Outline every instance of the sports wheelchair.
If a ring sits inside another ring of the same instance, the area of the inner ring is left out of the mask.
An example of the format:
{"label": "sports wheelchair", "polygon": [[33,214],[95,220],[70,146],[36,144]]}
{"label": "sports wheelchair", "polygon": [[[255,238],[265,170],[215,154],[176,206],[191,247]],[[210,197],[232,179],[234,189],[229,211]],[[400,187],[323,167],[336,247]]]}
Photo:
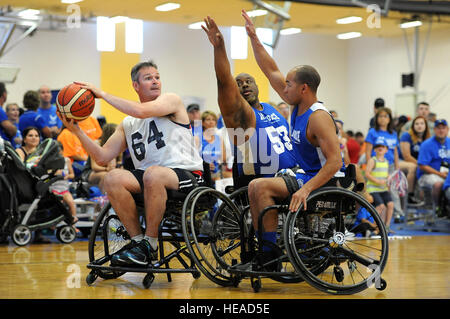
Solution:
{"label": "sports wheelchair", "polygon": [[[177,191],[169,190],[166,205],[166,210],[159,228],[159,260],[154,264],[150,264],[145,267],[126,267],[111,265],[110,261],[113,254],[117,252],[130,242],[131,238],[112,207],[110,203],[106,204],[100,212],[91,230],[88,247],[89,261],[87,268],[91,270],[86,279],[87,285],[92,285],[98,277],[105,279],[115,279],[128,272],[146,273],[142,283],[145,288],[149,288],[153,282],[156,273],[165,273],[170,283],[172,273],[191,273],[194,278],[199,278],[202,272],[213,281],[226,285],[227,279],[222,273],[220,266],[215,260],[210,248],[211,236],[211,220],[218,206],[216,200],[230,201],[224,194],[217,192],[216,196],[202,196],[205,191],[213,190],[209,168],[209,164],[204,163],[204,178],[207,186],[199,186],[195,188],[188,194]],[[142,193],[134,196],[140,217],[142,228],[145,229],[144,204]],[[177,261],[176,267],[171,266]]]}
{"label": "sports wheelchair", "polygon": [[[269,210],[277,209],[279,216],[278,239],[276,245],[263,241],[261,235],[255,237],[249,213],[247,189],[241,188],[231,194],[228,201],[224,200],[214,216],[210,236],[211,251],[220,267],[210,262],[207,269],[210,275],[215,272],[215,277],[206,276],[222,286],[231,285],[238,286],[240,281],[245,278],[250,278],[253,289],[257,293],[261,288],[261,278],[268,278],[285,283],[298,283],[304,281],[324,292],[334,294],[355,294],[375,284],[376,289],[383,290],[388,285],[380,276],[386,264],[388,255],[388,238],[385,228],[374,207],[356,192],[363,189],[363,184],[356,184],[354,166],[348,166],[346,177],[332,180],[323,187],[311,193],[307,201],[307,210],[301,206],[294,214],[288,210],[289,204],[285,202],[267,207],[259,214],[258,227],[263,232],[263,217]],[[367,211],[366,218],[372,218],[377,235],[368,237],[352,233],[357,230],[358,213],[362,207]],[[262,249],[263,245],[272,245],[273,256],[269,259],[265,258]],[[205,190],[199,195],[220,197],[215,190]],[[199,268],[204,272],[205,266]]]}
{"label": "sports wheelchair", "polygon": [[64,168],[65,162],[63,157],[59,154],[60,148],[53,139],[45,139],[33,154],[40,157],[39,162],[30,168],[25,165],[10,143],[0,138],[0,188],[1,192],[0,211],[0,239],[5,240],[9,235],[14,243],[19,246],[27,245],[32,239],[34,231],[57,226],[56,237],[61,243],[71,243],[76,237],[76,231],[72,224],[73,219],[67,207],[63,204],[62,199],[48,190],[55,181],[62,179],[62,177],[54,175],[58,169]]}

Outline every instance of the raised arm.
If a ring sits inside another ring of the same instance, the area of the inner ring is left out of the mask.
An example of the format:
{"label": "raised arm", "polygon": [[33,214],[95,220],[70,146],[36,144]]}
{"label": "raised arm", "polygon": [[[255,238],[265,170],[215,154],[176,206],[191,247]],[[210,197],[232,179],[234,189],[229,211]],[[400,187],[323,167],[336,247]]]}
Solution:
{"label": "raised arm", "polygon": [[254,127],[256,122],[255,115],[250,106],[241,95],[237,84],[231,73],[231,70],[227,55],[223,36],[220,31],[215,22],[212,18],[208,17],[204,19],[206,26],[202,26],[214,48],[214,64],[218,88],[218,104],[225,123],[226,127],[231,128],[241,128],[246,129],[250,127]]}
{"label": "raised arm", "polygon": [[278,68],[277,64],[274,60],[268,53],[258,38],[256,32],[254,25],[251,19],[243,9],[242,11],[242,15],[245,21],[245,25],[246,31],[250,39],[254,55],[257,63],[261,70],[265,75],[268,79],[272,87],[279,95],[285,101],[284,94],[284,89],[286,85],[285,78]]}
{"label": "raised arm", "polygon": [[183,102],[178,95],[171,93],[163,94],[151,101],[145,102],[138,102],[125,99],[118,97],[97,88],[92,84],[85,82],[73,82],[79,85],[83,88],[91,90],[96,98],[100,98],[103,99],[118,110],[133,117],[144,119],[143,118],[164,116],[168,115],[175,114],[184,108]]}

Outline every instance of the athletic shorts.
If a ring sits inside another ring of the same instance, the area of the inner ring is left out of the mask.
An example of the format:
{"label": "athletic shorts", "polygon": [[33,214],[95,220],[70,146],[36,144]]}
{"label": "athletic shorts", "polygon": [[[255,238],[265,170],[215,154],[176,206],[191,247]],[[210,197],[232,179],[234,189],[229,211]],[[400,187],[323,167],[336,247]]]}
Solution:
{"label": "athletic shorts", "polygon": [[[193,188],[206,185],[206,183],[203,177],[203,171],[193,171],[191,172],[187,170],[176,168],[171,169],[177,174],[179,182],[179,187],[177,191],[182,192],[188,194]],[[143,176],[145,171],[138,169],[136,170],[132,170],[131,172],[135,177],[139,183],[142,193],[144,189]]]}
{"label": "athletic shorts", "polygon": [[434,184],[439,183],[443,183],[444,181],[445,180],[441,177],[435,174],[424,174],[419,178],[418,183],[418,185],[422,188],[433,188]]}
{"label": "athletic shorts", "polygon": [[373,202],[373,206],[377,207],[378,206],[384,204],[386,204],[393,201],[391,195],[388,191],[384,191],[386,192],[374,192],[369,194],[372,195],[374,201]]}
{"label": "athletic shorts", "polygon": [[314,175],[310,175],[303,173],[295,173],[295,177],[291,175],[282,175],[278,177],[281,177],[285,181],[288,191],[291,195],[295,193],[297,191],[306,183],[311,179],[315,176]]}

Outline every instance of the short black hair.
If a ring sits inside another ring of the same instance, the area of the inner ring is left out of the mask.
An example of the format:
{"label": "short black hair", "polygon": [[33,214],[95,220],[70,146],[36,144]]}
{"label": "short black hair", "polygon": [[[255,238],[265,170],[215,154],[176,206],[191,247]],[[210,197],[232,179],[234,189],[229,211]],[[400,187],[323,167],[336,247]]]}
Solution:
{"label": "short black hair", "polygon": [[292,70],[296,72],[294,79],[295,81],[296,82],[300,84],[307,84],[314,93],[317,93],[317,90],[319,85],[321,81],[321,78],[317,70],[313,67],[309,65],[299,65]]}
{"label": "short black hair", "polygon": [[374,103],[374,107],[377,109],[385,106],[385,102],[383,98],[377,98]]}
{"label": "short black hair", "polygon": [[158,69],[156,64],[152,61],[147,61],[145,62],[141,62],[137,64],[132,68],[131,73],[131,78],[133,82],[138,82],[139,80],[139,72],[141,68],[148,67],[152,67],[156,69]]}
{"label": "short black hair", "polygon": [[35,111],[36,110],[37,110],[40,104],[40,100],[39,95],[37,91],[29,90],[24,95],[23,100],[23,104],[26,109]]}
{"label": "short black hair", "polygon": [[364,137],[364,134],[362,132],[358,131],[355,133],[355,137]]}
{"label": "short black hair", "polygon": [[424,105],[430,106],[429,103],[428,103],[424,101],[417,104],[417,108],[418,106],[423,104]]}

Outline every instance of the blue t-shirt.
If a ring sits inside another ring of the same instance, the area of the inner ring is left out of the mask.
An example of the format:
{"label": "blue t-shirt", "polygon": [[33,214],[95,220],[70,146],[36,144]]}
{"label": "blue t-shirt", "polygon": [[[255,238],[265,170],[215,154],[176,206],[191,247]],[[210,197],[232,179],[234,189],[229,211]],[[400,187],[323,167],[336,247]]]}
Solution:
{"label": "blue t-shirt", "polygon": [[28,127],[32,126],[38,128],[41,134],[44,127],[46,127],[45,122],[41,115],[34,111],[27,110],[20,116],[19,121],[19,129],[23,136],[23,131]]}
{"label": "blue t-shirt", "polygon": [[201,154],[204,161],[208,163],[213,163],[214,165],[214,170],[210,172],[212,173],[217,173],[219,170],[219,162],[221,161],[222,155],[222,145],[221,141],[220,136],[216,135],[214,135],[214,142],[210,143],[202,137],[202,147]]}
{"label": "blue t-shirt", "polygon": [[56,105],[52,104],[50,108],[46,109],[40,108],[37,110],[37,114],[42,115],[40,116],[44,119],[45,125],[45,126],[52,127],[56,126],[59,128],[63,127],[62,126],[62,122],[58,117],[56,113]]}
{"label": "blue t-shirt", "polygon": [[[422,145],[422,141],[418,141],[415,143],[413,143],[411,136],[409,133],[410,132],[404,132],[401,137],[400,140],[400,142],[408,142],[410,145],[410,150],[411,156],[417,159],[419,154],[421,143]],[[403,159],[403,155],[401,158]]]}
{"label": "blue t-shirt", "polygon": [[255,131],[246,143],[234,147],[234,155],[239,175],[259,175],[265,177],[273,177],[280,169],[287,168],[291,168],[297,165],[296,157],[293,151],[293,146],[289,137],[288,124],[285,118],[273,107],[266,103],[261,103],[263,110],[259,110],[252,108],[255,114],[256,120]]}
{"label": "blue t-shirt", "polygon": [[[421,146],[418,158],[418,165],[427,165],[433,168],[438,171],[440,170],[441,164],[444,160],[445,161],[450,164],[450,138],[446,137],[446,138],[443,144],[439,143],[435,137],[435,135],[422,143]],[[416,175],[418,180],[424,173],[419,167]]]}
{"label": "blue t-shirt", "polygon": [[[388,146],[388,151],[385,155],[385,157],[389,162],[389,164],[393,164],[395,155],[394,151],[395,149],[398,145],[399,144],[397,135],[395,131],[391,133],[387,131],[379,130],[375,130],[375,128],[370,128],[367,135],[365,141],[371,144],[374,146],[378,138],[384,138]],[[371,157],[375,156],[376,154],[373,148],[372,150]]]}
{"label": "blue t-shirt", "polygon": [[360,207],[356,216],[356,220],[354,224],[354,227],[362,223],[362,219],[368,220],[370,223],[374,223],[374,220],[372,215],[368,212],[366,208],[362,207]]}
{"label": "blue t-shirt", "polygon": [[[0,125],[3,121],[8,120],[6,113],[0,105]],[[0,137],[1,137],[5,140],[10,141],[10,137],[7,135],[2,126],[1,124],[0,127]]]}

